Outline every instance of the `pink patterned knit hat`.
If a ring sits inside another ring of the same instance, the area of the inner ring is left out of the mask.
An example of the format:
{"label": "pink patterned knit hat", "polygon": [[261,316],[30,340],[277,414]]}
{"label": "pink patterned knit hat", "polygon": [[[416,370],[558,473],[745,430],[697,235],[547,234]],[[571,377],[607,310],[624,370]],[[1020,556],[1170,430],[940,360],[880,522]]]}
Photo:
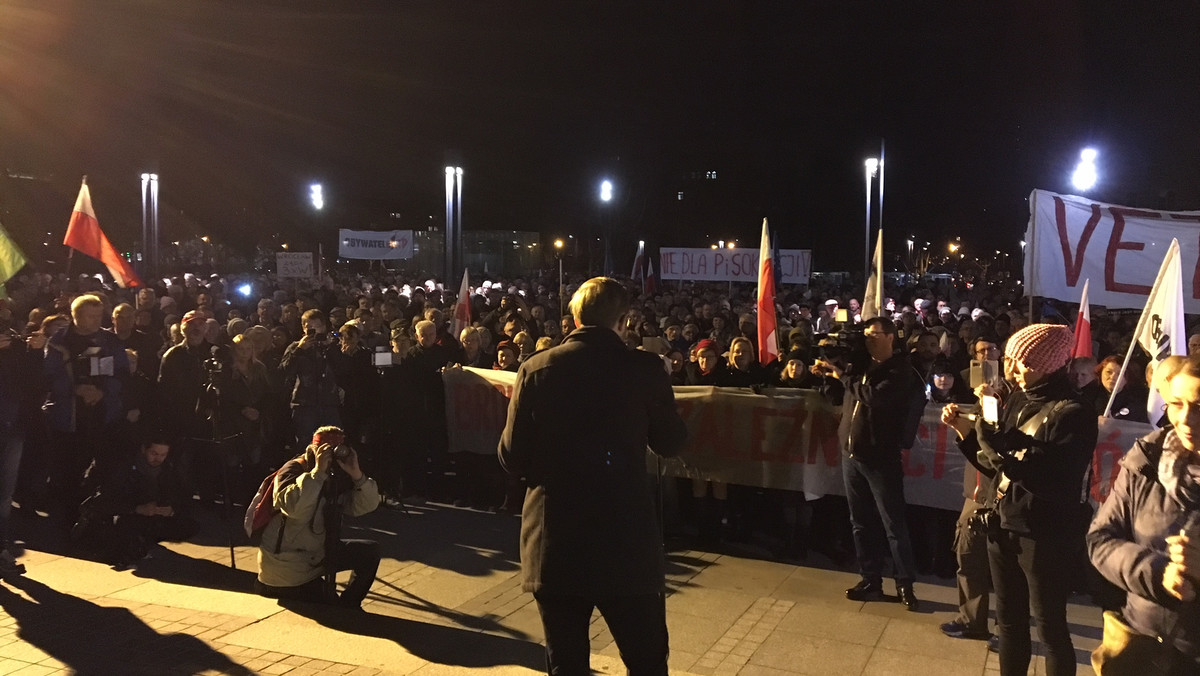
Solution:
{"label": "pink patterned knit hat", "polygon": [[1073,332],[1066,326],[1054,324],[1039,323],[1030,325],[1014,333],[1007,341],[1005,351],[1006,358],[1022,363],[1025,367],[1045,373],[1052,373],[1064,367],[1069,361],[1074,339]]}

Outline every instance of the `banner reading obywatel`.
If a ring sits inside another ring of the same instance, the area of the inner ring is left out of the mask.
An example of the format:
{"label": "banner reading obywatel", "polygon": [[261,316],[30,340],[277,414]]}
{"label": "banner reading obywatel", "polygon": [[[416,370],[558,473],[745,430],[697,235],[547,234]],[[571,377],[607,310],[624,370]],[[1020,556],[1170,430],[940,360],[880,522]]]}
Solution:
{"label": "banner reading obywatel", "polygon": [[[726,281],[757,283],[758,279],[759,249],[660,248],[660,280]],[[778,256],[773,258],[774,267],[779,271],[781,282],[788,284],[808,284],[811,270],[811,250],[800,250],[786,249],[778,251]]]}
{"label": "banner reading obywatel", "polygon": [[1085,198],[1035,190],[1030,195],[1031,218],[1027,227],[1024,269],[1025,282],[1031,294],[1071,302],[1079,302],[1084,281],[1090,279],[1089,303],[1110,308],[1143,308],[1172,239],[1180,241],[1185,313],[1200,313],[1200,241],[1197,237],[1200,211],[1171,212],[1133,208],[1099,202]]}
{"label": "banner reading obywatel", "polygon": [[403,260],[413,258],[413,234],[411,230],[375,231],[366,231],[339,229],[339,258],[378,260]]}

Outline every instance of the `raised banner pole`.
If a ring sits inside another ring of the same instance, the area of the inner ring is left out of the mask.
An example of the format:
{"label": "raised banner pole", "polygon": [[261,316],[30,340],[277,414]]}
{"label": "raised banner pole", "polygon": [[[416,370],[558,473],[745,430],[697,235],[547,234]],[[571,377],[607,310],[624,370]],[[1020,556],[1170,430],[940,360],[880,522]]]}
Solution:
{"label": "raised banner pole", "polygon": [[1032,194],[1031,198],[1030,237],[1026,245],[1028,252],[1027,256],[1022,262],[1024,268],[1028,261],[1029,276],[1025,281],[1026,287],[1026,292],[1029,297],[1029,304],[1028,321],[1030,324],[1034,323],[1034,300],[1032,291],[1033,287],[1034,265],[1033,253],[1037,236],[1036,230],[1037,226],[1036,220],[1037,216],[1037,190],[1035,189]]}

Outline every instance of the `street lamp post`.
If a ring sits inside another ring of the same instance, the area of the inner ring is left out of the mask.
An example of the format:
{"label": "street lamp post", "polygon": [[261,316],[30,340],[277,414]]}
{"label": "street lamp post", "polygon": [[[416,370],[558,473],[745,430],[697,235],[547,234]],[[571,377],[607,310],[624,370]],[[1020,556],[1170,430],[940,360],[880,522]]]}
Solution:
{"label": "street lamp post", "polygon": [[142,271],[148,277],[158,272],[158,242],[159,238],[158,217],[158,175],[153,173],[142,173],[141,178],[143,245],[143,253],[144,263]]}
{"label": "street lamp post", "polygon": [[879,160],[876,158],[868,158],[865,162],[865,209],[866,213],[865,226],[864,251],[864,282],[869,279],[870,273],[870,250],[872,187],[872,182],[879,167]]}
{"label": "street lamp post", "polygon": [[457,269],[462,226],[461,211],[463,168],[447,166],[445,170],[446,202],[446,218],[444,262],[445,268],[444,278],[449,280]]}
{"label": "street lamp post", "polygon": [[[602,274],[606,275],[611,274],[612,261],[611,248],[611,224],[610,219],[606,220],[602,211],[602,229],[604,232],[604,258]],[[611,202],[613,195],[613,185],[610,180],[606,179],[601,182],[599,192],[599,200],[606,205]]]}
{"label": "street lamp post", "polygon": [[564,316],[564,303],[563,305],[564,295],[563,268],[563,259],[562,259],[564,243],[562,239],[556,239],[554,245],[556,252],[556,256],[558,260],[558,286],[559,308],[559,317]]}

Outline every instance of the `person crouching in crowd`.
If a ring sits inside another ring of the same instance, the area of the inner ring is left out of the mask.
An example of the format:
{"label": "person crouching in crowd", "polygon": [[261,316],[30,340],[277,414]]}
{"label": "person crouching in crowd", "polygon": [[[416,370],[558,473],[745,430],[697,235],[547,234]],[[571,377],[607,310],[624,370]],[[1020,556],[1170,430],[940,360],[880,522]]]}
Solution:
{"label": "person crouching in crowd", "polygon": [[98,551],[107,562],[119,568],[124,568],[144,558],[151,544],[164,541],[186,541],[198,533],[198,524],[189,514],[191,495],[177,466],[170,458],[171,447],[163,438],[153,438],[143,445],[134,462],[103,477],[97,491],[81,505],[79,519],[72,530],[72,541]]}
{"label": "person crouching in crowd", "polygon": [[[341,538],[343,516],[360,516],[375,510],[381,502],[376,482],[362,473],[355,450],[344,443],[345,437],[340,427],[326,426],[318,429],[303,454],[286,463],[274,477],[271,504],[275,512],[263,531],[258,553],[259,574],[255,583],[256,592],[265,597],[327,603],[359,609],[374,580],[380,559],[378,542]],[[350,581],[339,597],[334,590],[330,577],[343,570],[352,570]]]}

